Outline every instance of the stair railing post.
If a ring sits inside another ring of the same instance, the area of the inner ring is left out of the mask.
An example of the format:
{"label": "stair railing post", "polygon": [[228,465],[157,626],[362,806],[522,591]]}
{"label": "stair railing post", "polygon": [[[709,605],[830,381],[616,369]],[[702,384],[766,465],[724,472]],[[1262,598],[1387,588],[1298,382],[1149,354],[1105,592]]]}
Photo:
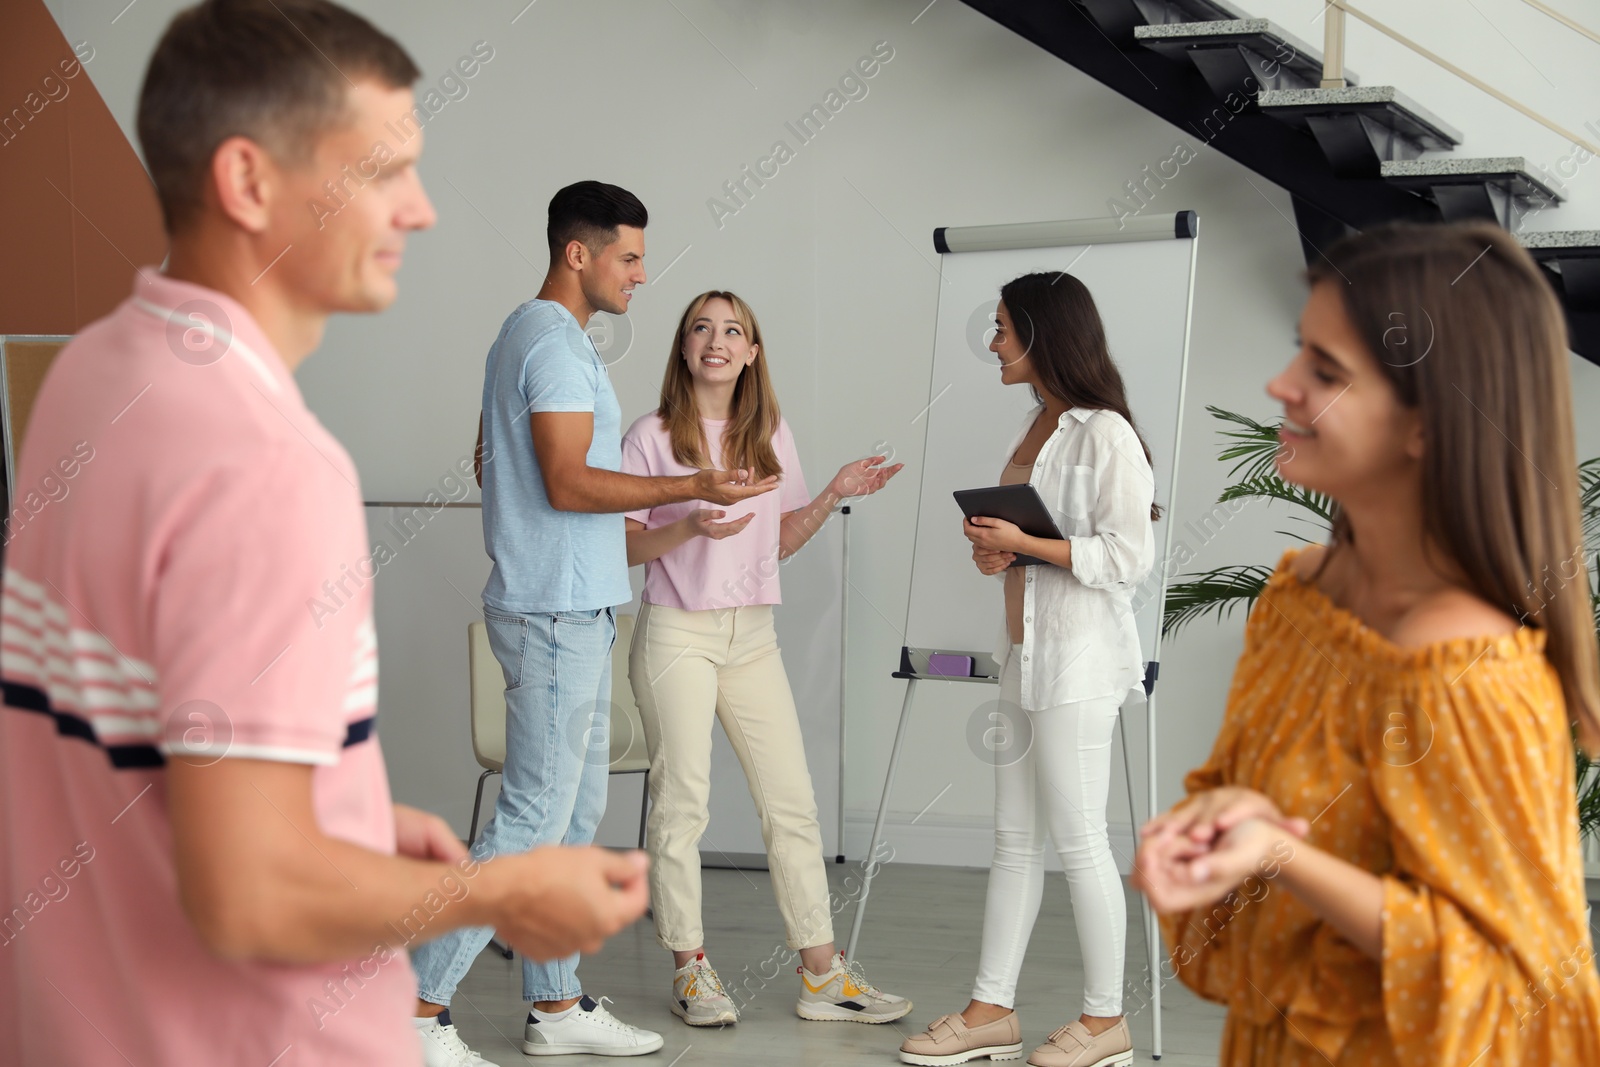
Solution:
{"label": "stair railing post", "polygon": [[1345,12],[1339,0],[1329,0],[1325,13],[1324,62],[1320,88],[1343,88],[1347,84],[1344,74]]}

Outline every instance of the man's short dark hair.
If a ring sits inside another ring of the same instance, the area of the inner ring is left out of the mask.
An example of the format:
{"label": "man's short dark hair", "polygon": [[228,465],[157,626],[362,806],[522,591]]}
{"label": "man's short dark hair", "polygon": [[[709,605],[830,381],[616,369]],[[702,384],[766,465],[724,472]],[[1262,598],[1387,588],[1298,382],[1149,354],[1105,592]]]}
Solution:
{"label": "man's short dark hair", "polygon": [[404,48],[362,17],[327,0],[208,0],[179,13],[170,23],[150,60],[140,94],[137,129],[145,160],[154,181],[168,232],[175,233],[198,215],[212,157],[220,143],[240,134],[260,143],[280,161],[292,167],[308,160],[320,135],[337,125],[347,111],[346,93],[354,82],[371,77],[392,90],[412,85],[421,73]]}
{"label": "man's short dark hair", "polygon": [[596,181],[582,181],[560,189],[550,201],[547,234],[552,259],[559,257],[569,242],[576,239],[592,252],[597,252],[617,240],[619,226],[623,225],[644,229],[649,217],[643,203],[633,194],[619,187]]}

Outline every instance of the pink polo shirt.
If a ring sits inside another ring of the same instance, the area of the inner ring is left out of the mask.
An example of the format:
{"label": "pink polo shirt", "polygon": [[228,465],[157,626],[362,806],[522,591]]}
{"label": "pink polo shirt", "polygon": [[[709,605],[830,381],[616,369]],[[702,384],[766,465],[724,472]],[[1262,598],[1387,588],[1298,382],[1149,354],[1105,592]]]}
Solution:
{"label": "pink polo shirt", "polygon": [[37,398],[18,465],[0,608],[0,1064],[324,1065],[420,1063],[420,1045],[409,1020],[416,983],[404,951],[314,967],[224,961],[206,950],[180,907],[165,772],[168,759],[252,758],[312,765],[315,813],[324,832],[387,854],[395,849],[393,810],[374,724],[377,677],[370,556],[356,472],[346,452],[309,411],[285,366],[245,309],[227,296],[145,270],[128,301],[84,330],[58,357]]}
{"label": "pink polo shirt", "polygon": [[[786,420],[781,419],[772,443],[782,471],[779,488],[734,506],[720,509],[727,513],[723,521],[733,521],[753,512],[755,517],[743,531],[723,539],[695,537],[646,565],[644,602],[687,610],[704,610],[781,602],[779,583],[779,538],[782,514],[805,507],[810,501],[794,441]],[[669,435],[659,416],[653,411],[637,420],[625,434],[622,445],[622,472],[644,476],[683,476],[698,470],[680,463],[673,457]],[[625,513],[627,517],[654,529],[675,522],[698,508],[719,507],[702,501],[689,501]],[[710,462],[722,469],[721,440],[726,420],[703,419],[705,434],[711,451]]]}

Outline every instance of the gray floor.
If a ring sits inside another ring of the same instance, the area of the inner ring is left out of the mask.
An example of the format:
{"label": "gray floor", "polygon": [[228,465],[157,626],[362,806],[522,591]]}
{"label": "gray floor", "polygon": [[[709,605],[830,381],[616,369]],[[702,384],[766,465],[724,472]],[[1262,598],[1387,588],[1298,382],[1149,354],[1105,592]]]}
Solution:
{"label": "gray floor", "polygon": [[[669,1013],[672,961],[656,944],[648,918],[611,940],[600,955],[584,960],[580,974],[589,995],[612,997],[611,1009],[625,1021],[663,1033],[665,1048],[637,1062],[685,1067],[743,1064],[841,1065],[897,1063],[897,1044],[941,1014],[965,1007],[974,980],[987,871],[890,863],[875,880],[859,951],[868,978],[883,990],[911,998],[917,1005],[907,1018],[888,1025],[807,1022],[794,1013],[797,962],[783,945],[782,928],[766,872],[704,870],[707,954],[728,987],[749,981],[741,1023],[724,1029],[690,1029]],[[1050,1031],[1076,1017],[1081,1007],[1081,963],[1066,884],[1059,874],[1050,878],[1019,986],[1019,1009],[1026,1046],[1042,1043]],[[520,964],[485,951],[468,974],[451,1010],[463,1038],[491,1062],[505,1065],[541,1062],[521,1054],[519,1044],[525,1011],[521,998]],[[1163,984],[1163,1066],[1215,1065],[1224,1010],[1197,998],[1176,981]],[[1147,967],[1136,894],[1129,893],[1128,987],[1142,986]],[[1136,1063],[1151,1063],[1152,1013],[1147,996],[1126,1001],[1134,1038]],[[854,903],[835,918],[837,942],[847,941]],[[844,895],[841,881],[859,868],[829,865],[836,892]]]}

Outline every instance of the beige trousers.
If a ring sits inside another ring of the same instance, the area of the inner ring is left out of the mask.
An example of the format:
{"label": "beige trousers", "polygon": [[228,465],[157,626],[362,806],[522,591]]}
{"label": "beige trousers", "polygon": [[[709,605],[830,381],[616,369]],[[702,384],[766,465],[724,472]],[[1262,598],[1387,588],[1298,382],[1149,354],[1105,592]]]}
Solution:
{"label": "beige trousers", "polygon": [[720,721],[743,769],[760,821],[776,899],[786,930],[788,947],[796,950],[833,941],[829,892],[816,806],[795,706],[778,648],[770,604],[693,612],[649,603],[641,606],[630,651],[630,678],[644,727],[651,764],[647,848],[651,858],[650,885],[658,941],[668,950],[687,951],[703,947],[700,841],[708,823],[713,714]]}

